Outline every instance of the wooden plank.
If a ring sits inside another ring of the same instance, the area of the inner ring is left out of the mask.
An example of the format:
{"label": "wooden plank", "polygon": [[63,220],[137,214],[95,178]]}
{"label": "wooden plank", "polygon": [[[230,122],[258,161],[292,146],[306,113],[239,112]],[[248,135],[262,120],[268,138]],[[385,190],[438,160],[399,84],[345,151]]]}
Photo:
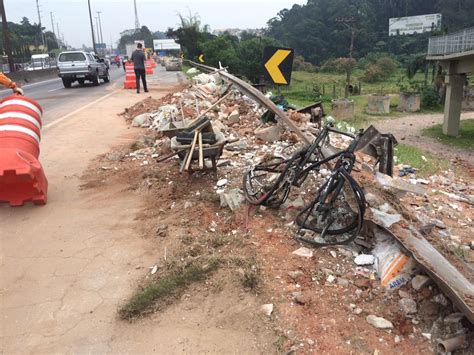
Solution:
{"label": "wooden plank", "polygon": [[188,155],[184,170],[188,171],[191,162],[192,160],[193,153],[195,148],[198,137],[199,132],[196,129],[194,136],[192,144],[190,149]]}
{"label": "wooden plank", "polygon": [[203,133],[199,132],[198,136],[198,140],[199,146],[198,144],[199,152],[199,168],[202,169],[204,168],[203,148],[202,141],[202,134]]}

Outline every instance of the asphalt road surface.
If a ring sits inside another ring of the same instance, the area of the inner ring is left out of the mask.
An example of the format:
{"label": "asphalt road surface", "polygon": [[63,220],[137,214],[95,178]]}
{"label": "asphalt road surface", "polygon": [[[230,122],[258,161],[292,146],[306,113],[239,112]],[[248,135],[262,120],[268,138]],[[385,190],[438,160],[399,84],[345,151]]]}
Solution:
{"label": "asphalt road surface", "polygon": [[[123,86],[124,74],[123,68],[110,68],[110,73],[111,79],[109,83],[105,83],[101,80],[99,86],[94,86],[88,82],[81,86],[76,81],[70,89],[64,89],[61,78],[52,79],[41,82],[25,85],[23,87],[26,96],[35,100],[42,106],[44,114],[43,117],[43,127],[70,114],[76,110],[81,108],[115,91]],[[0,98],[4,98],[13,92],[9,89],[0,91]]]}

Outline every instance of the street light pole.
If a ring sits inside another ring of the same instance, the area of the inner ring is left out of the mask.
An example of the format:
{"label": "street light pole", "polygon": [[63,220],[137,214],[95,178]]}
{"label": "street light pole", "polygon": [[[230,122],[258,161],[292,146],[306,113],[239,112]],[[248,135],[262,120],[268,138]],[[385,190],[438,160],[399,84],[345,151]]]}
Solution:
{"label": "street light pole", "polygon": [[0,10],[2,18],[2,22],[3,36],[4,46],[8,61],[10,72],[15,72],[15,68],[12,55],[10,39],[10,35],[9,33],[7,20],[5,12],[4,1],[0,0]]}
{"label": "street light pole", "polygon": [[104,41],[102,33],[101,18],[100,16],[101,12],[102,11],[97,11],[99,23],[100,39],[101,43],[104,43]]}
{"label": "street light pole", "polygon": [[94,28],[93,24],[92,15],[91,9],[90,0],[88,0],[88,4],[90,20],[91,32],[92,36],[93,50],[95,54],[96,52],[96,45],[95,41]]}

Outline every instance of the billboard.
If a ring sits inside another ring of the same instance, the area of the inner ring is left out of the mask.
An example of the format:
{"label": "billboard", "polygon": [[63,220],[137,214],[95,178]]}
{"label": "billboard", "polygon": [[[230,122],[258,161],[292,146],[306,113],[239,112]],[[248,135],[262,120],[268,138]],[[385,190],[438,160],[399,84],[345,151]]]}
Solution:
{"label": "billboard", "polygon": [[179,44],[173,39],[162,39],[158,40],[153,40],[153,46],[154,50],[180,50],[181,48]]}
{"label": "billboard", "polygon": [[442,15],[439,13],[435,14],[432,14],[416,16],[393,18],[389,18],[389,36],[411,34],[421,33],[428,32],[441,28],[441,21]]}

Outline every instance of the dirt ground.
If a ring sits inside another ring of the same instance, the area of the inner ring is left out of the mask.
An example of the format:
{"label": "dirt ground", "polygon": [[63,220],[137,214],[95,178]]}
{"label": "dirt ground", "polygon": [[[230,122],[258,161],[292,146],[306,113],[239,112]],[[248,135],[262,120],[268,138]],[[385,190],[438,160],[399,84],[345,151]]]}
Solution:
{"label": "dirt ground", "polygon": [[[433,284],[416,293],[408,283],[402,289],[420,305],[417,315],[406,317],[397,306],[401,297],[398,292],[390,293],[381,288],[378,282],[354,267],[352,250],[341,247],[314,249],[311,259],[291,254],[302,245],[294,240],[294,232],[284,216],[296,211],[276,211],[264,208],[250,208],[244,204],[235,211],[221,207],[216,194],[216,182],[210,173],[178,174],[179,162],[174,159],[161,163],[129,154],[136,149],[137,136],[150,133],[142,129],[129,129],[124,117],[116,115],[139,100],[135,94],[123,91],[45,131],[41,157],[50,183],[49,203],[43,207],[25,206],[21,208],[0,207],[1,239],[1,353],[213,353],[260,354],[283,353],[360,354],[433,353],[433,345],[421,334],[432,332],[433,339],[446,336],[445,330],[433,331],[433,322],[453,312],[452,306]],[[219,260],[219,269],[201,282],[195,283],[161,303],[152,304],[149,310],[129,321],[120,319],[118,312],[131,296],[155,279],[159,280],[168,263],[179,263],[189,259],[198,259],[204,255]],[[229,188],[241,188],[242,170],[229,166],[219,168],[218,178],[229,178]],[[390,330],[376,329],[367,323],[366,317],[371,314],[386,318],[395,326]],[[150,90],[153,98],[159,98],[183,82],[169,76],[168,86]],[[273,304],[271,316],[262,314],[262,304]],[[433,301],[434,296],[446,301],[444,307]],[[152,275],[155,265],[158,271]]]}
{"label": "dirt ground", "polygon": [[[26,205],[20,208],[12,208],[5,204],[0,205],[1,243],[0,271],[1,289],[0,353],[10,354],[69,353],[143,353],[162,352],[165,348],[168,353],[199,352],[218,353],[230,348],[237,353],[256,353],[258,333],[254,332],[252,299],[247,297],[235,307],[240,295],[231,293],[217,295],[223,302],[199,298],[167,310],[163,317],[132,323],[117,318],[118,306],[133,293],[137,284],[149,270],[162,250],[156,242],[142,237],[136,218],[144,208],[143,195],[125,185],[104,183],[99,189],[84,189],[82,177],[87,168],[98,155],[106,153],[115,145],[129,146],[135,139],[136,132],[131,132],[118,113],[143,98],[130,91],[121,91],[98,104],[82,111],[43,132],[41,160],[49,181],[49,201],[45,207]],[[159,98],[180,84],[176,73],[165,73],[161,78],[151,81],[150,94]],[[223,319],[218,318],[221,310],[229,310]],[[251,318],[241,316],[242,312]],[[259,339],[265,345],[269,342]]]}
{"label": "dirt ground", "polygon": [[[430,152],[435,155],[440,155],[448,159],[454,159],[459,158],[467,162],[471,165],[474,165],[474,156],[471,152],[461,148],[440,143],[436,139],[422,135],[423,129],[443,122],[443,114],[427,114],[425,115],[413,115],[387,120],[380,120],[373,123],[376,128],[383,132],[389,132],[393,134],[399,142],[409,144]],[[470,119],[474,118],[474,112],[466,112],[461,114],[461,119]]]}

